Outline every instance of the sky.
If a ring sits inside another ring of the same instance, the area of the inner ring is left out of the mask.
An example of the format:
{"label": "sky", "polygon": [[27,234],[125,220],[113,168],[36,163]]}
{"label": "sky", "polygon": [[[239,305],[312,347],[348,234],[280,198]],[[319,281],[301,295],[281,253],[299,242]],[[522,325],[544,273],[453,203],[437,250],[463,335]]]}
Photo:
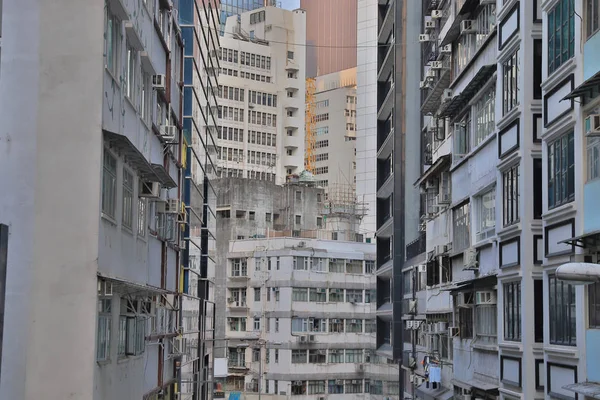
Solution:
{"label": "sky", "polygon": [[281,2],[283,8],[291,10],[298,8],[299,8],[300,4],[300,0],[277,0]]}

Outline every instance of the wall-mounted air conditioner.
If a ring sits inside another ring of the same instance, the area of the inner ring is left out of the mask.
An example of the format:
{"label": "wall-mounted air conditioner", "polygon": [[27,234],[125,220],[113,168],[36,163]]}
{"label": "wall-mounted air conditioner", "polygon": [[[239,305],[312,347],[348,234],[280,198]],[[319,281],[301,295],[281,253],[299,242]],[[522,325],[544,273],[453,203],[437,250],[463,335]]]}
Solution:
{"label": "wall-mounted air conditioner", "polygon": [[175,140],[177,133],[177,127],[173,125],[162,125],[159,130],[161,138],[168,142]]}
{"label": "wall-mounted air conditioner", "polygon": [[419,42],[429,42],[430,40],[430,35],[428,34],[420,34],[419,37]]}
{"label": "wall-mounted air conditioner", "polygon": [[160,183],[156,182],[145,182],[140,180],[139,183],[138,193],[139,197],[150,198],[154,198],[156,199],[160,198],[161,191],[161,187]]}
{"label": "wall-mounted air conditioner", "polygon": [[585,135],[588,136],[592,137],[596,136],[600,136],[600,114],[590,114],[592,115],[588,115],[585,119]]}
{"label": "wall-mounted air conditioner", "polygon": [[432,61],[431,64],[431,68],[434,69],[442,69],[443,67],[443,62],[441,61]]}
{"label": "wall-mounted air conditioner", "polygon": [[452,52],[452,46],[451,44],[447,44],[447,45],[440,47],[440,52],[446,54],[451,54]]}
{"label": "wall-mounted air conditioner", "polygon": [[443,93],[442,94],[442,101],[448,101],[452,99],[453,95],[452,89],[445,89]]}
{"label": "wall-mounted air conditioner", "polygon": [[436,25],[435,21],[425,21],[425,29],[435,29]]}
{"label": "wall-mounted air conditioner", "polygon": [[441,10],[433,10],[431,13],[431,18],[436,19],[442,18],[443,16],[443,11]]}
{"label": "wall-mounted air conditioner", "polygon": [[152,80],[152,86],[154,89],[164,91],[166,87],[166,79],[165,75],[161,74],[156,74],[158,75],[153,75]]}

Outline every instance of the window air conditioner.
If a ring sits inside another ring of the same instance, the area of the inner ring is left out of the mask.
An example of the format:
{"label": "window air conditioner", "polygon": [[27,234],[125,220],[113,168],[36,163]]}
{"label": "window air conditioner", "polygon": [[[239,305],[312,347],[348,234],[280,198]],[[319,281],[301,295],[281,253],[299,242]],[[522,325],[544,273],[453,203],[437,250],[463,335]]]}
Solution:
{"label": "window air conditioner", "polygon": [[431,18],[436,19],[442,18],[443,16],[443,11],[441,10],[433,10],[431,13]]}
{"label": "window air conditioner", "polygon": [[161,74],[156,74],[158,75],[153,75],[152,80],[152,87],[157,90],[165,90],[166,86],[166,79],[165,75]]}
{"label": "window air conditioner", "polygon": [[429,42],[430,40],[430,35],[426,34],[420,34],[419,37],[419,42]]}
{"label": "window air conditioner", "polygon": [[175,140],[177,133],[177,127],[173,125],[162,125],[160,128],[160,137],[166,141],[169,142]]}
{"label": "window air conditioner", "polygon": [[452,45],[450,44],[443,46],[440,49],[441,53],[447,54],[451,54],[452,52]]}
{"label": "window air conditioner", "polygon": [[436,25],[435,21],[425,21],[425,29],[435,29]]}
{"label": "window air conditioner", "polygon": [[139,197],[154,198],[158,199],[161,193],[161,187],[160,183],[156,182],[144,182],[140,180],[138,192]]}
{"label": "window air conditioner", "polygon": [[431,68],[434,69],[442,69],[443,67],[443,62],[441,61],[432,61],[431,64]]}
{"label": "window air conditioner", "polygon": [[442,101],[448,101],[452,99],[453,95],[452,89],[445,89],[442,95]]}

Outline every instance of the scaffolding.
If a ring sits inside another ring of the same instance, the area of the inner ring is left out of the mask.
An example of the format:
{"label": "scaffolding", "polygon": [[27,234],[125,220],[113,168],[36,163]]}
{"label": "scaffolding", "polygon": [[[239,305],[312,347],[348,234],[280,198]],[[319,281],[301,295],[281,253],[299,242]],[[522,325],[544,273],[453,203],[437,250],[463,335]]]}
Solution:
{"label": "scaffolding", "polygon": [[366,215],[367,208],[366,203],[358,201],[353,185],[347,184],[331,184],[327,190],[327,200],[324,205],[323,214],[331,216],[350,216],[361,219]]}
{"label": "scaffolding", "polygon": [[305,122],[305,170],[314,173],[315,159],[315,154],[314,152],[316,139],[315,138],[315,97],[316,83],[314,78],[306,78],[306,99]]}

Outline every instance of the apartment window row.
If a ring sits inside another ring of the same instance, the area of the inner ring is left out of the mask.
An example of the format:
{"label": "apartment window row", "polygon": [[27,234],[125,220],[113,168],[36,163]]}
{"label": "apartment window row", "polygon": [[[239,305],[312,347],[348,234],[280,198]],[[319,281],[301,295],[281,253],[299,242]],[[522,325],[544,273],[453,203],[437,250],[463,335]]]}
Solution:
{"label": "apartment window row", "polygon": [[229,49],[222,46],[218,55],[219,60],[227,62],[238,63],[238,57],[239,53],[238,50]]}
{"label": "apartment window row", "polygon": [[374,333],[376,329],[376,325],[375,320],[352,319],[322,318],[292,318],[291,323],[291,329],[292,333]]}
{"label": "apartment window row", "polygon": [[218,97],[229,100],[239,101],[243,102],[244,100],[245,89],[241,88],[220,85],[218,89]]}
{"label": "apartment window row", "polygon": [[574,56],[575,31],[574,16],[574,0],[559,0],[555,7],[550,10],[547,15],[548,31],[548,76],[555,71],[563,64]]}
{"label": "apartment window row", "polygon": [[277,122],[277,115],[258,111],[248,110],[248,122],[253,124],[272,127],[276,127],[277,125],[276,120]]}
{"label": "apartment window row", "polygon": [[315,143],[315,148],[321,148],[328,147],[329,145],[329,141],[327,140],[320,140]]}
{"label": "apartment window row", "polygon": [[312,118],[314,118],[314,122],[320,122],[329,120],[329,113],[324,113],[322,114],[317,114],[317,115]]}
{"label": "apartment window row", "polygon": [[276,147],[276,139],[277,135],[275,133],[271,133],[261,132],[250,130],[248,136],[248,143]]}
{"label": "apartment window row", "polygon": [[220,74],[229,76],[238,77],[238,70],[233,69],[229,68],[220,68]]}
{"label": "apartment window row", "polygon": [[323,161],[327,161],[329,158],[329,154],[327,153],[323,153],[319,154],[316,154],[315,156],[315,160],[316,162]]}
{"label": "apartment window row", "polygon": [[249,171],[248,172],[248,178],[251,179],[260,180],[264,181],[275,182],[275,180],[276,174],[263,171],[257,171],[251,170]]}
{"label": "apartment window row", "polygon": [[218,118],[225,120],[233,121],[238,122],[244,122],[244,109],[240,108],[224,106],[218,106]]}
{"label": "apartment window row", "polygon": [[244,170],[235,168],[222,168],[218,167],[217,170],[217,176],[222,177],[231,177],[242,178],[244,174]]}
{"label": "apartment window row", "polygon": [[334,364],[345,363],[363,363],[364,357],[364,349],[358,349],[299,349],[297,350],[291,350],[292,355],[291,356],[292,364],[323,364],[330,363]]}
{"label": "apartment window row", "polygon": [[470,62],[474,56],[484,44],[491,33],[495,31],[496,18],[495,5],[483,5],[475,18],[473,18],[473,32],[461,35],[458,41],[455,53],[453,58],[454,62],[454,72],[453,76],[457,77]]}
{"label": "apartment window row", "polygon": [[322,108],[329,107],[329,99],[324,99],[326,100],[323,100],[316,102],[315,107],[318,108]]}
{"label": "apartment window row", "polygon": [[244,161],[244,153],[243,149],[234,148],[228,147],[223,147],[219,146],[217,149],[217,160],[240,162]]}
{"label": "apartment window row", "polygon": [[326,174],[328,173],[328,166],[323,166],[325,167],[319,167],[315,168],[314,173],[315,175]]}
{"label": "apartment window row", "polygon": [[371,303],[372,297],[375,291],[369,290],[358,289],[312,288],[292,288],[292,301],[299,302],[319,302],[323,303],[328,302],[367,303]]}
{"label": "apartment window row", "polygon": [[316,181],[316,186],[319,187],[328,187],[328,180],[320,180]]}
{"label": "apartment window row", "polygon": [[[271,83],[271,77],[269,76],[241,71],[240,72],[240,77],[243,78],[262,82]],[[236,75],[234,76],[237,76],[237,72],[236,70]]]}
{"label": "apartment window row", "polygon": [[218,130],[217,135],[218,139],[233,141],[238,142],[243,142],[244,130],[240,128],[229,127],[225,126],[218,126]]}
{"label": "apartment window row", "polygon": [[251,150],[248,150],[248,164],[262,165],[272,167],[276,166],[276,157],[277,157],[275,153],[270,153]]}
{"label": "apartment window row", "polygon": [[277,107],[277,95],[273,94],[256,91],[251,90],[249,93],[249,102],[253,104],[268,106],[273,107]]}
{"label": "apartment window row", "polygon": [[399,393],[399,386],[398,382],[390,381],[373,380],[365,379],[363,384],[363,379],[336,379],[338,380],[316,381],[291,381],[291,395],[324,394],[342,394],[363,393],[377,395],[393,395],[397,396]]}
{"label": "apartment window row", "polygon": [[301,256],[293,256],[293,270],[308,270],[322,272],[328,271],[330,272],[354,274],[372,274],[374,270],[374,265],[375,261],[371,260],[357,260],[349,259],[308,257]]}
{"label": "apartment window row", "polygon": [[[135,229],[138,237],[143,238],[146,234],[148,220],[147,209],[148,205],[145,199],[137,197],[136,188],[134,182],[136,176],[123,165],[119,174],[117,158],[106,148],[103,155],[103,164],[102,185],[101,208],[103,216],[113,221],[117,222],[118,217],[117,212],[118,200],[118,186],[122,186],[121,195],[121,207],[120,220],[122,228],[131,232]],[[138,186],[137,191],[141,190]]]}
{"label": "apartment window row", "polygon": [[269,70],[271,69],[271,57],[267,56],[263,56],[256,54],[251,53],[242,51],[241,53],[240,62],[243,65]]}
{"label": "apartment window row", "polygon": [[329,126],[326,126],[322,127],[317,127],[315,131],[317,136],[319,136],[324,135],[329,133]]}

